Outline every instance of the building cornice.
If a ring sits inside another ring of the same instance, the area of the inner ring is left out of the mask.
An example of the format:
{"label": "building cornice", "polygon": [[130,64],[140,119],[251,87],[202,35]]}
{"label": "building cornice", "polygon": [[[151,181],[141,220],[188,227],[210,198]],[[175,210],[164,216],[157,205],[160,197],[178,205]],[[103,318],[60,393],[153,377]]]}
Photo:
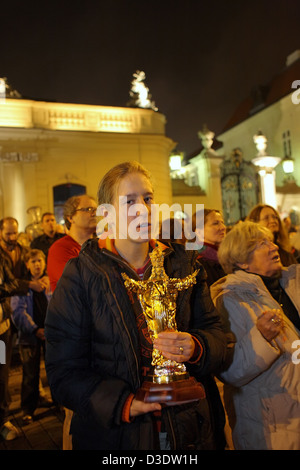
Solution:
{"label": "building cornice", "polygon": [[100,106],[64,103],[44,102],[30,100],[10,99],[1,100],[0,107],[0,127],[13,128],[25,128],[89,132],[151,134],[165,135],[165,129],[166,119],[164,115],[156,111],[150,109]]}

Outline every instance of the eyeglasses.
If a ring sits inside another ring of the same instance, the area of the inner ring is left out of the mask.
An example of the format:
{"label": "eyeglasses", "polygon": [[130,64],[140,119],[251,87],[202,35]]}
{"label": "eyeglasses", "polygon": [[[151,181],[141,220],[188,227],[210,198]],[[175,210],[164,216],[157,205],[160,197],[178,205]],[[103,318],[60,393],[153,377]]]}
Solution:
{"label": "eyeglasses", "polygon": [[273,240],[269,239],[262,239],[256,243],[256,248],[264,247],[262,246],[267,246],[273,248],[278,249],[278,247],[274,242]]}
{"label": "eyeglasses", "polygon": [[75,210],[75,212],[79,211],[86,212],[91,214],[95,214],[97,209],[98,208],[91,207],[87,207],[85,208],[80,208]]}
{"label": "eyeglasses", "polygon": [[270,215],[263,217],[265,218],[260,219],[260,221],[267,222],[270,220],[274,220],[278,221],[279,219],[279,217],[278,216],[274,214],[270,214]]}

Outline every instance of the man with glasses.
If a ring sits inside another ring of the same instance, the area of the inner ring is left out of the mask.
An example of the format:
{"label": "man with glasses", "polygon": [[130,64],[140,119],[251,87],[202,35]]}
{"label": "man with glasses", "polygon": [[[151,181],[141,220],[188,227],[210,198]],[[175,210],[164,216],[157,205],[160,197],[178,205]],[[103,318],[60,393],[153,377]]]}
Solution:
{"label": "man with glasses", "polygon": [[[77,257],[84,242],[91,238],[95,235],[97,222],[96,212],[97,208],[95,200],[88,195],[72,196],[65,202],[63,213],[67,235],[54,243],[49,249],[47,263],[47,271],[50,279],[51,291],[54,292],[58,281],[62,274],[65,266],[69,259]],[[72,450],[71,436],[69,433],[72,414],[71,410],[65,409],[65,417],[63,429],[63,450]]]}
{"label": "man with glasses", "polygon": [[61,276],[67,261],[72,258],[77,257],[81,249],[83,243],[95,234],[97,222],[96,214],[97,206],[95,200],[91,197],[87,195],[82,195],[69,198],[64,205],[64,219],[67,232],[67,235],[53,243],[48,252],[47,266],[47,270],[50,282],[52,292],[55,290],[57,282]]}

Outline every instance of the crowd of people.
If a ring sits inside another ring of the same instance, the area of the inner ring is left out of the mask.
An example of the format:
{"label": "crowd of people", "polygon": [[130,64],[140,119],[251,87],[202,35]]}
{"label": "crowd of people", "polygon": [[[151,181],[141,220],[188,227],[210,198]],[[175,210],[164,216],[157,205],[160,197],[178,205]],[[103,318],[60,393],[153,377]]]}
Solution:
{"label": "crowd of people", "polygon": [[[23,371],[21,397],[24,425],[32,420],[42,394],[39,378],[40,360],[44,357],[53,402],[66,409],[62,448],[78,450],[264,450],[300,450],[300,368],[294,359],[295,346],[300,338],[300,269],[298,251],[276,209],[260,203],[250,211],[246,219],[227,229],[220,210],[207,208],[193,215],[192,228],[196,250],[185,249],[186,234],[177,230],[177,236],[151,238],[151,207],[154,202],[154,189],[150,173],[138,162],[126,162],[111,168],[101,180],[96,200],[88,195],[74,196],[64,204],[65,231],[61,233],[51,212],[45,213],[42,218],[43,235],[36,238],[26,247],[18,242],[18,221],[11,216],[0,221],[0,296],[1,306],[0,339],[6,343],[6,364],[0,364],[0,424],[2,439],[16,438],[19,432],[6,418],[9,402],[8,377],[14,330],[17,332]],[[195,277],[195,282],[179,292],[176,301],[176,328],[159,333],[152,342],[149,335],[147,319],[137,294],[125,289],[124,274],[134,281],[149,280],[152,270],[151,252],[158,247],[162,255],[166,279]],[[152,350],[159,350],[169,363],[184,363],[189,377],[201,384],[206,394],[200,399],[168,404],[168,399],[141,400],[137,392],[153,373]],[[114,237],[96,235],[98,205],[103,208],[102,216],[110,220],[107,206],[114,207]],[[134,238],[129,228],[134,222],[136,229]],[[126,219],[126,236],[120,224]],[[145,210],[132,211],[134,204]],[[172,224],[173,230],[178,221],[173,219]]]}
{"label": "crowd of people", "polygon": [[44,331],[46,314],[49,302],[55,289],[57,281],[63,272],[64,266],[70,258],[77,256],[83,243],[95,234],[96,226],[96,204],[94,199],[86,195],[71,197],[64,206],[64,217],[66,229],[62,231],[55,218],[53,213],[47,212],[43,214],[40,223],[43,233],[32,240],[19,231],[18,222],[14,217],[5,217],[0,222],[0,273],[1,277],[0,300],[1,304],[0,325],[0,340],[6,344],[5,364],[0,364],[0,432],[2,439],[11,440],[19,437],[19,431],[7,418],[10,400],[8,384],[8,379],[13,345],[17,339],[22,367],[21,399],[22,421],[24,425],[32,422],[37,405],[50,406],[54,403],[46,395],[43,389],[40,378],[40,364],[45,355],[45,336]]}

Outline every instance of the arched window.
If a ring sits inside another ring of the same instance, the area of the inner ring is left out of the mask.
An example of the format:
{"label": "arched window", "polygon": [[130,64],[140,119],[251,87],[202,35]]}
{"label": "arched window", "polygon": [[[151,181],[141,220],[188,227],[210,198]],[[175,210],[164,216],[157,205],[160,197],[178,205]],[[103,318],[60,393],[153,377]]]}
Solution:
{"label": "arched window", "polygon": [[66,200],[73,196],[81,195],[86,193],[86,187],[82,185],[70,183],[67,183],[59,185],[53,187],[54,211],[55,217],[58,224],[64,224],[63,213],[63,206]]}

